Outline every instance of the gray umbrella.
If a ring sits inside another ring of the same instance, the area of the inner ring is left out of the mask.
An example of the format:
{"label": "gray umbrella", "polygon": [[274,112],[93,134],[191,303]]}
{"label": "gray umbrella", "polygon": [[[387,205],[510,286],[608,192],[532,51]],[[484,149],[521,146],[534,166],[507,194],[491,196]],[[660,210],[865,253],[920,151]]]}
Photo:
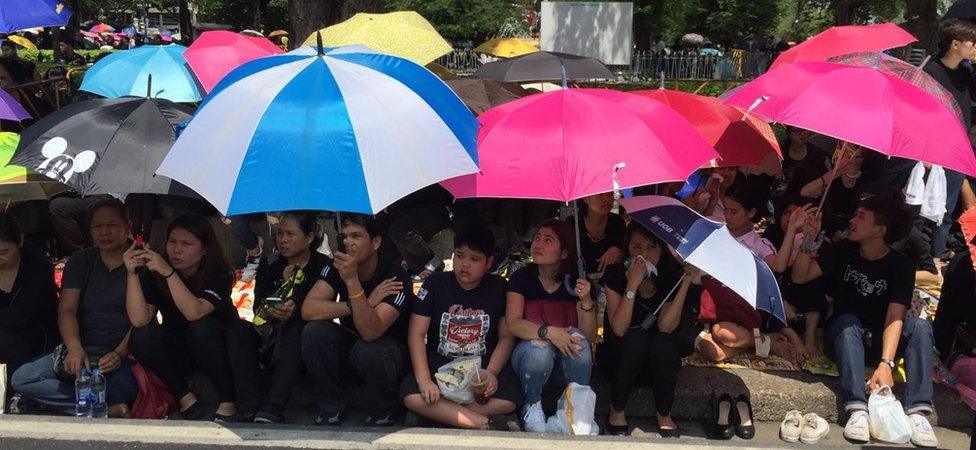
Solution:
{"label": "gray umbrella", "polygon": [[614,79],[615,75],[606,65],[594,58],[555,52],[544,52],[540,51],[513,58],[496,61],[483,66],[473,75],[480,78],[511,82],[605,79]]}
{"label": "gray umbrella", "polygon": [[976,17],[976,0],[959,0],[952,4],[944,16],[942,17],[941,21],[957,18],[966,19],[971,19]]}

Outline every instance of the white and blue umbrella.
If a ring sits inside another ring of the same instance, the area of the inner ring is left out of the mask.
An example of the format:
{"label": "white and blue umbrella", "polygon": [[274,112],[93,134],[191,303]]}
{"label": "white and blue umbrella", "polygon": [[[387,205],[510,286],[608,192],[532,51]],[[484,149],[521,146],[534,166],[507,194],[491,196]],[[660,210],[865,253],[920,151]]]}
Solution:
{"label": "white and blue umbrella", "polygon": [[183,56],[186,47],[172,43],[171,45],[146,45],[128,50],[117,51],[101,59],[86,71],[80,89],[100,95],[107,98],[118,98],[126,96],[146,97],[151,83],[149,96],[181,103],[197,102],[202,99],[201,91],[196,79],[190,72],[187,62]]}
{"label": "white and blue umbrella", "polygon": [[266,57],[246,63],[223,78],[205,100],[156,172],[178,180],[200,194],[226,215],[304,209],[375,213],[397,200],[430,184],[478,171],[476,147],[477,121],[464,104],[446,84],[426,69],[403,58],[373,52],[363,47],[342,47],[325,51],[305,47],[285,54]]}
{"label": "white and blue umbrella", "polygon": [[677,251],[681,258],[714,278],[736,293],[754,308],[766,311],[786,324],[786,317],[781,294],[773,272],[766,263],[733,238],[723,223],[709,220],[674,198],[659,196],[641,196],[620,200],[631,218],[645,227]]}

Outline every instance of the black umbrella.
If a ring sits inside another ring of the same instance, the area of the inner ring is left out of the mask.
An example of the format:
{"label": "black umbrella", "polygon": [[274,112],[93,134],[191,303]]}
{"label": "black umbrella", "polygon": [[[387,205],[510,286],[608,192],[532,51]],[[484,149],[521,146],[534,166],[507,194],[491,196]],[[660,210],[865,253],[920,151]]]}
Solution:
{"label": "black umbrella", "polygon": [[475,72],[475,77],[500,81],[514,82],[565,80],[611,79],[616,77],[609,68],[597,59],[563,53],[539,51],[513,58],[501,60],[484,65]]}
{"label": "black umbrella", "polygon": [[92,99],[71,104],[47,116],[25,130],[10,164],[21,165],[68,185],[83,195],[110,193],[119,194],[141,193],[197,196],[186,187],[166,177],[153,175],[175,141],[174,125],[191,119],[193,109],[162,99],[124,97],[115,99]]}
{"label": "black umbrella", "polygon": [[746,51],[753,52],[762,49],[763,43],[763,39],[754,35],[750,35],[741,38],[735,42],[732,46],[733,49],[740,49]]}
{"label": "black umbrella", "polygon": [[951,19],[961,18],[962,19],[971,19],[976,17],[976,0],[958,0],[950,6],[948,10],[941,20],[944,21]]}
{"label": "black umbrella", "polygon": [[474,114],[478,115],[491,108],[517,99],[529,95],[531,92],[523,88],[518,84],[477,78],[461,78],[445,82],[454,91]]}

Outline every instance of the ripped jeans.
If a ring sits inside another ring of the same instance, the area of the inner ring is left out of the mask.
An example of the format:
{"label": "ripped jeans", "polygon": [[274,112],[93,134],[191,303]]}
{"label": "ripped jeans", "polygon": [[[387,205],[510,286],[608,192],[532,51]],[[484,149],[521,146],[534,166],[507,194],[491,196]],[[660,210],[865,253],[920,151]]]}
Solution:
{"label": "ripped jeans", "polygon": [[584,338],[583,350],[580,356],[575,358],[567,357],[546,341],[536,340],[524,340],[518,343],[513,352],[511,360],[514,369],[522,385],[523,397],[526,404],[535,403],[541,401],[543,389],[550,381],[563,385],[573,382],[583,385],[589,385],[592,367],[591,348],[589,341]]}

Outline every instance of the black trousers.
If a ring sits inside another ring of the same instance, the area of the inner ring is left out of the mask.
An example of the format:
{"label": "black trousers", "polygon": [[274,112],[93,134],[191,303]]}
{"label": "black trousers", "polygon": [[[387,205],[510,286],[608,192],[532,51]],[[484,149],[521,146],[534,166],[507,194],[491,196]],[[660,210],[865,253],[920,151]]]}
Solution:
{"label": "black trousers", "polygon": [[337,411],[345,408],[345,382],[351,373],[363,383],[363,404],[369,405],[373,410],[385,413],[397,410],[400,405],[398,393],[400,383],[409,368],[406,345],[387,336],[372,342],[366,342],[332,321],[320,320],[307,323],[302,334],[302,352],[307,369],[313,377],[320,395],[319,408],[323,411]]}
{"label": "black trousers", "polygon": [[185,329],[159,326],[154,323],[144,327],[132,329],[129,346],[134,356],[157,375],[166,384],[174,398],[178,400],[190,392],[186,378],[191,373],[199,369],[216,384],[219,402],[235,402],[239,413],[254,413],[262,401],[258,385],[258,363],[256,351],[256,334],[247,322],[239,320],[226,321],[208,316],[190,323]]}
{"label": "black trousers", "polygon": [[297,317],[293,317],[292,319],[284,323],[280,331],[277,346],[277,358],[274,362],[273,372],[270,387],[264,409],[279,414],[284,410],[294,386],[299,380],[305,369],[305,364],[302,357],[302,333],[306,322]]}
{"label": "black trousers", "polygon": [[633,329],[627,331],[622,338],[611,334],[597,351],[597,364],[602,373],[612,382],[612,393],[611,404],[615,411],[624,411],[631,391],[638,383],[651,386],[654,394],[656,412],[664,416],[670,415],[673,404],[677,375],[681,367],[681,359],[685,350],[681,344],[679,339],[671,335],[652,330]]}

